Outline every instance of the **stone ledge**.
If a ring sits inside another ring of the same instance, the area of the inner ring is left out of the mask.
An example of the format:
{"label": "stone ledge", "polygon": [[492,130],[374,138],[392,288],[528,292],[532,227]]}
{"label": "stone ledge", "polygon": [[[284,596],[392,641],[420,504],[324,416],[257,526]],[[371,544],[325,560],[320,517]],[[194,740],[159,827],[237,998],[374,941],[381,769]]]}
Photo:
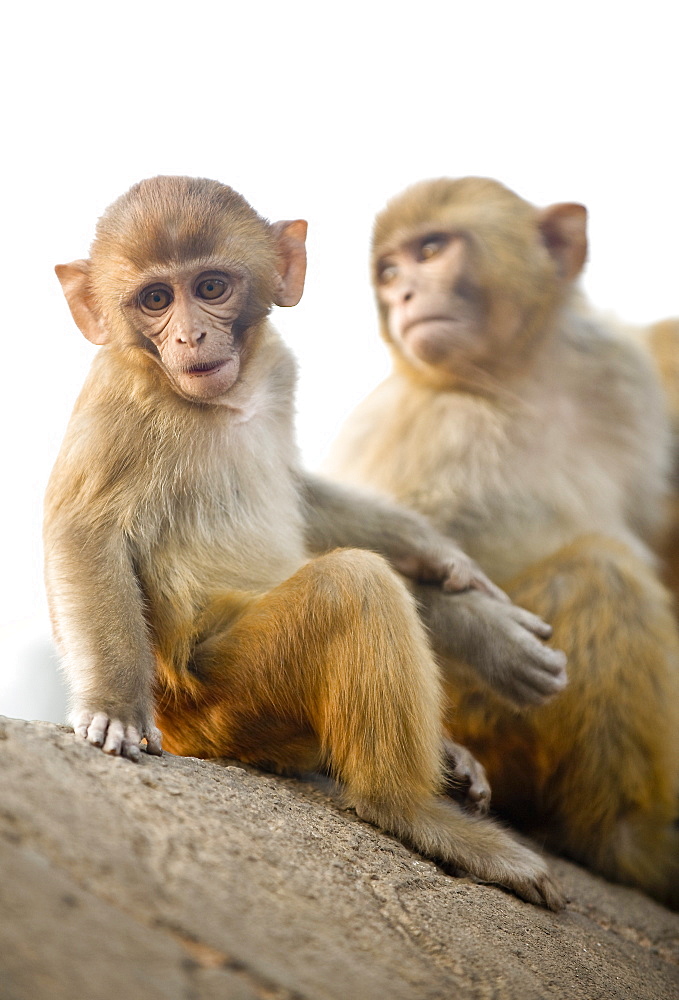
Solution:
{"label": "stone ledge", "polygon": [[148,995],[164,1000],[473,1000],[674,1000],[679,994],[679,917],[635,891],[610,884],[561,859],[552,862],[572,901],[558,916],[529,905],[495,887],[453,878],[342,808],[318,785],[269,775],[233,762],[144,756],[140,765],[107,757],[57,725],[0,719],[0,856],[0,994],[4,1000],[125,1000]]}

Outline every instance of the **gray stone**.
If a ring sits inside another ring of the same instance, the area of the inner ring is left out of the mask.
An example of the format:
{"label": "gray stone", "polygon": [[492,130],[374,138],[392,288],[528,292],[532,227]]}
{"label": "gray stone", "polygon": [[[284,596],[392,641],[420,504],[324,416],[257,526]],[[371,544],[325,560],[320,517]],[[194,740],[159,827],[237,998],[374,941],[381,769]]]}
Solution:
{"label": "gray stone", "polygon": [[140,765],[109,757],[82,742],[63,726],[0,720],[0,997],[4,1000],[133,1000],[136,996],[170,1000],[494,1000],[675,1000],[679,995],[679,917],[635,891],[610,884],[559,858],[552,861],[572,900],[564,913],[556,915],[524,903],[499,888],[454,878],[341,807],[329,786],[273,776],[229,761],[143,757]]}

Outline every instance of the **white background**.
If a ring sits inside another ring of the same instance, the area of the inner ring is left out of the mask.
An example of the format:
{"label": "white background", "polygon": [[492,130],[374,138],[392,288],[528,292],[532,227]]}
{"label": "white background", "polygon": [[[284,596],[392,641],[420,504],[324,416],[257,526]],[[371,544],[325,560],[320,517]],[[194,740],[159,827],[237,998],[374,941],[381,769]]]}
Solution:
{"label": "white background", "polygon": [[590,210],[590,263],[583,283],[595,305],[639,323],[679,312],[677,281],[677,59],[673,3],[653,0],[637,4],[574,0],[562,5],[526,0],[495,2],[291,2],[77,3],[58,3],[17,4],[3,26],[0,91],[3,95],[2,324],[2,547],[0,653],[0,713],[60,720],[64,709],[52,660],[41,576],[40,522],[42,496],[71,408],[94,351],[72,324],[52,266],[87,254],[96,218],[112,200],[145,175],[176,173],[214,177],[232,185],[270,219],[306,217],[310,222],[307,291],[298,308],[278,311],[273,319],[300,359],[298,438],[308,465],[318,464],[344,415],[387,372],[387,358],[378,340],[366,269],[371,220],[387,198],[411,182],[429,176],[479,174],[498,178],[538,205],[563,200],[583,201]]}

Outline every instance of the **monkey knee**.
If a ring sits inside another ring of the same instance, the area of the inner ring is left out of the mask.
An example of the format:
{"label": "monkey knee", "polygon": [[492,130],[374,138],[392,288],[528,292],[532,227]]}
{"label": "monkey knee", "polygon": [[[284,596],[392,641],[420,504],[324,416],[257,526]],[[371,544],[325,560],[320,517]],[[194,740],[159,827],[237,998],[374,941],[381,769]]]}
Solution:
{"label": "monkey knee", "polygon": [[[315,618],[333,622],[332,637],[335,660],[326,663],[326,672],[333,675],[332,684],[350,682],[357,697],[359,690],[371,701],[375,696],[384,708],[388,704],[400,719],[415,704],[421,705],[417,715],[430,720],[438,728],[440,715],[438,673],[413,598],[399,577],[382,557],[366,550],[340,549],[314,560],[311,599],[318,601]],[[367,715],[373,720],[379,716],[378,707],[374,706]],[[403,702],[408,702],[408,708],[396,708]],[[402,721],[396,727],[401,731]]]}
{"label": "monkey knee", "polygon": [[651,567],[646,563],[621,540],[598,535],[587,535],[581,537],[523,572],[507,585],[507,590],[514,601],[543,616],[556,627],[560,619],[581,615],[588,617],[609,608],[615,620],[619,621],[629,614],[634,621],[642,614],[669,607],[667,593]]}
{"label": "monkey knee", "polygon": [[382,556],[368,550],[347,548],[335,550],[314,560],[313,566],[319,580],[331,585],[338,593],[345,597],[360,597],[364,601],[370,602],[374,599],[391,598],[408,605],[412,600],[404,584]]}
{"label": "monkey knee", "polygon": [[625,541],[599,534],[587,534],[579,537],[559,552],[555,558],[573,573],[588,573],[595,576],[600,576],[602,580],[612,586],[618,585],[621,581],[628,580],[658,581],[650,560],[643,559],[642,551],[632,548]]}
{"label": "monkey knee", "polygon": [[643,546],[598,534],[592,534],[579,537],[562,551],[566,561],[572,561],[573,566],[595,578],[601,580],[601,584],[612,590],[631,585],[636,589],[641,588],[662,591],[658,578],[650,557],[645,551]]}
{"label": "monkey knee", "polygon": [[393,572],[384,558],[376,553],[366,549],[348,548],[339,548],[314,559],[314,565],[327,572],[342,574],[349,574],[357,579],[364,575],[369,578],[382,574],[393,575]]}

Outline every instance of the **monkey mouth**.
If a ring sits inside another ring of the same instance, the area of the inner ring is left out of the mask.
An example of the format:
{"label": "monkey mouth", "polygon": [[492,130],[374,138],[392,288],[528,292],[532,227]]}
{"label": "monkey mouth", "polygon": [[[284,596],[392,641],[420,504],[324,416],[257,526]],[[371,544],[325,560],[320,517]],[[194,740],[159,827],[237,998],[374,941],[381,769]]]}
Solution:
{"label": "monkey mouth", "polygon": [[207,376],[215,373],[221,369],[227,362],[224,360],[209,362],[202,362],[183,369],[182,374],[197,377]]}
{"label": "monkey mouth", "polygon": [[417,316],[408,320],[404,325],[403,332],[408,333],[415,327],[420,325],[453,323],[457,322],[457,317],[447,314],[434,314],[428,315]]}
{"label": "monkey mouth", "polygon": [[240,364],[238,354],[233,356],[209,361],[196,361],[192,364],[185,365],[175,372],[175,380],[182,392],[192,399],[209,400],[222,396],[230,390],[238,379]]}

